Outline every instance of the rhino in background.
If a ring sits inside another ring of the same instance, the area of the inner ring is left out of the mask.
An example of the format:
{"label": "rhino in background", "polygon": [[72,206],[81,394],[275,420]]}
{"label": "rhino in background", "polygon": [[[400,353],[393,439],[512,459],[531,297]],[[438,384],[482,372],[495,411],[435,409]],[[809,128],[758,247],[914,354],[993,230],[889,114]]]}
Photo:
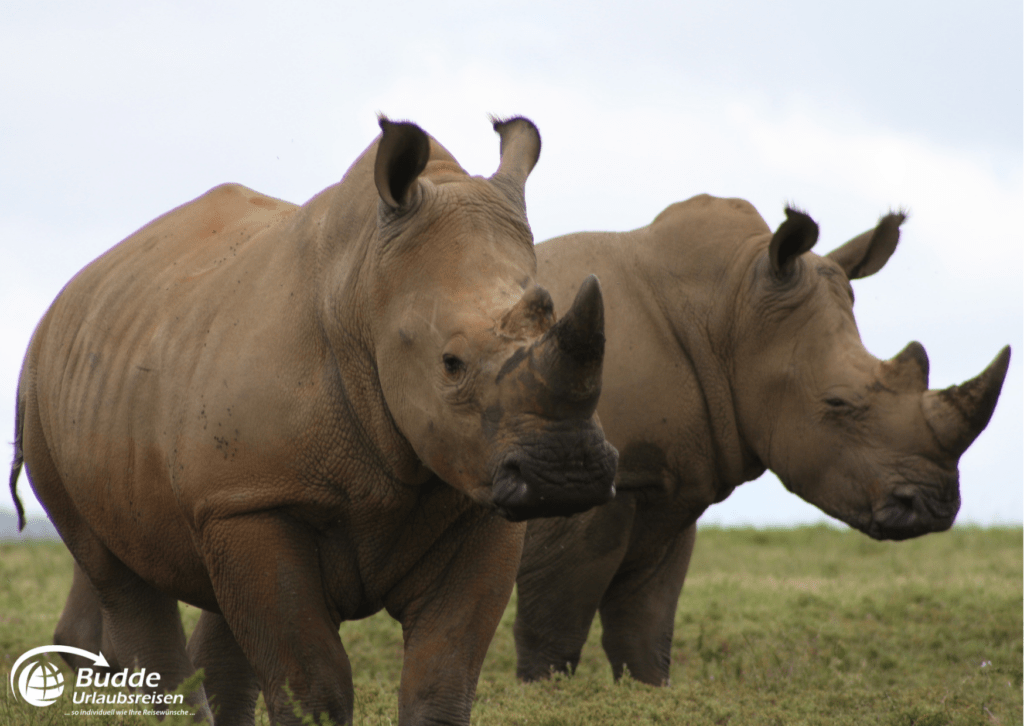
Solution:
{"label": "rhino in background", "polygon": [[[401,724],[467,723],[483,658],[513,588],[528,517],[578,512],[612,499],[617,453],[605,440],[594,414],[600,389],[604,341],[602,293],[596,279],[585,280],[567,314],[555,324],[551,297],[535,283],[536,261],[525,209],[524,184],[540,153],[540,135],[525,118],[494,123],[501,138],[501,166],[491,178],[469,177],[450,154],[418,127],[381,119],[382,133],[339,182],[300,208],[234,184],[219,187],[152,222],[83,269],[58,296],[33,335],[20,379],[12,494],[23,462],[38,496],[77,562],[73,588],[54,639],[104,655],[113,668],[142,667],[162,675],[161,689],[170,690],[200,667],[205,669],[204,687],[191,695],[201,715],[220,724],[250,723],[260,689],[274,723],[299,723],[285,685],[306,712],[349,724],[354,710],[351,668],[338,634],[339,623],[385,609],[404,626],[405,655],[399,695]],[[204,610],[187,645],[178,612],[179,599]]]}
{"label": "rhino in background", "polygon": [[943,390],[928,390],[929,361],[922,346],[914,341],[890,361],[877,360],[864,349],[854,320],[851,281],[878,272],[895,249],[904,215],[888,214],[876,227],[822,257],[810,251],[818,236],[817,224],[805,214],[792,210],[774,234],[749,202],[700,196],[668,207],[648,226],[628,233],[576,233],[537,245],[539,278],[564,305],[584,274],[597,273],[605,285],[607,350],[599,413],[607,438],[620,452],[615,501],[568,519],[530,522],[518,581],[518,612],[514,627],[520,679],[532,680],[575,668],[595,613],[600,612],[604,649],[617,679],[627,666],[632,677],[651,684],[667,683],[675,612],[694,544],[697,520],[702,511],[770,468],[790,491],[875,539],[903,539],[950,528],[959,507],[958,458],[989,422],[1010,360],[1007,346],[978,378]]}

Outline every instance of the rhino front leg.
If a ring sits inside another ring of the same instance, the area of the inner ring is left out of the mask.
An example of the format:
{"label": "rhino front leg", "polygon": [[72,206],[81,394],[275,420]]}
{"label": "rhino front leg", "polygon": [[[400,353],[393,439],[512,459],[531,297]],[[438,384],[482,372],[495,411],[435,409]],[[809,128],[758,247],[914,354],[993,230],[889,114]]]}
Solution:
{"label": "rhino front leg", "polygon": [[[310,530],[289,516],[275,510],[212,521],[206,525],[202,534],[204,553],[223,618],[262,688],[272,724],[300,724],[303,718],[296,715],[296,708],[319,719],[323,713],[339,725],[352,722],[354,697],[351,667],[338,633],[340,615],[330,610],[321,572],[318,546]],[[208,617],[192,650],[213,666],[214,687],[228,688],[225,705],[232,714],[239,715],[246,707],[247,676],[238,683],[228,683],[223,667],[240,659],[228,642],[223,625]]]}
{"label": "rhino front leg", "polygon": [[550,677],[553,672],[570,673],[576,669],[593,620],[604,593],[620,565],[628,545],[635,511],[632,497],[621,495],[611,503],[572,517],[534,520],[529,524],[522,562],[517,580],[518,600],[514,632],[517,655],[517,677],[527,682]]}
{"label": "rhino front leg", "polygon": [[444,574],[434,581],[427,592],[401,607],[387,609],[403,624],[404,654],[399,697],[399,726],[469,725],[472,702],[485,655],[511,595],[520,558],[525,525],[510,523],[488,512],[471,533],[456,544],[456,554],[440,569]]}
{"label": "rhino front leg", "polygon": [[254,722],[256,704],[260,689],[257,677],[223,617],[208,611],[203,611],[188,643],[187,652],[195,667],[204,671],[204,686],[218,726],[248,725]]}
{"label": "rhino front leg", "polygon": [[633,679],[654,685],[668,685],[672,642],[676,609],[695,543],[696,527],[696,522],[669,542],[662,557],[651,566],[623,572],[615,578],[600,605],[600,612],[603,629],[602,644],[613,669],[614,678],[618,681],[626,667]]}

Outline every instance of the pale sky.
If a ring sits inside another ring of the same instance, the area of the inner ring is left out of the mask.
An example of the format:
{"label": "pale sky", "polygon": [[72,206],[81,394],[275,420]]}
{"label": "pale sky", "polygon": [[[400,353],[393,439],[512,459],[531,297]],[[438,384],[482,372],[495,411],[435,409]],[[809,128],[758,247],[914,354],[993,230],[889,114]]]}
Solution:
{"label": "pale sky", "polygon": [[[962,523],[1021,523],[1024,504],[1022,341],[1024,326],[1024,188],[1022,178],[1024,20],[1021,2],[699,3],[503,3],[491,10],[481,2],[365,3],[354,9],[338,3],[181,2],[151,7],[135,2],[0,2],[0,413],[9,460],[18,369],[34,326],[61,287],[86,263],[151,219],[223,182],[233,181],[300,204],[338,179],[377,133],[376,112],[415,121],[447,147],[470,173],[488,175],[497,167],[498,143],[486,115],[527,115],[540,127],[544,149],[527,186],[528,212],[537,241],[583,229],[626,230],[646,224],[667,205],[702,192],[747,198],[775,228],[788,201],[806,210],[820,225],[819,253],[867,229],[893,207],[911,210],[899,248],[884,271],[855,283],[857,320],[867,349],[888,359],[913,339],[924,343],[931,359],[931,386],[946,387],[977,375],[1006,343],[1014,351],[1000,403],[988,428],[961,460]],[[704,523],[790,524],[828,519],[765,475],[706,512]],[[24,476],[19,489],[31,515],[42,513]]]}

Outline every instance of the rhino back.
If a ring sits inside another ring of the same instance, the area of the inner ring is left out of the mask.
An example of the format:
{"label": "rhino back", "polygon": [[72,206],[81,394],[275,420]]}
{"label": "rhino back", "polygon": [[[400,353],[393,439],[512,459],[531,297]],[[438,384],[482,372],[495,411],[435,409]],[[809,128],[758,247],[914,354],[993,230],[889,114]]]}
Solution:
{"label": "rhino back", "polygon": [[[26,365],[31,369],[44,441],[77,510],[102,530],[110,548],[144,574],[167,571],[144,562],[158,553],[191,550],[183,519],[199,517],[210,480],[241,481],[244,468],[290,458],[274,451],[299,435],[312,410],[323,407],[322,348],[317,339],[304,267],[308,261],[299,236],[287,233],[298,208],[236,185],[224,185],[153,221],[90,264],[67,285],[37,328]],[[245,497],[258,498],[261,493],[248,490]]]}

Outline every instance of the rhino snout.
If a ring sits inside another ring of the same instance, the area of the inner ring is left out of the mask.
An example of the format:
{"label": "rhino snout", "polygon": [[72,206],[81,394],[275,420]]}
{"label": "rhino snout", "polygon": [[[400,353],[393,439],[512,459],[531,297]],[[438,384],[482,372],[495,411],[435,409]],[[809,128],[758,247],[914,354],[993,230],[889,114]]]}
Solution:
{"label": "rhino snout", "polygon": [[520,442],[504,455],[497,465],[492,480],[492,505],[511,522],[541,517],[573,515],[609,501],[615,496],[614,483],[618,454],[598,430],[570,434],[556,434],[537,440]]}
{"label": "rhino snout", "polygon": [[874,539],[885,540],[903,540],[934,532],[947,530],[952,526],[960,506],[958,478],[954,476],[950,481],[944,481],[939,486],[907,483],[894,487],[881,507],[874,511],[865,532]]}

